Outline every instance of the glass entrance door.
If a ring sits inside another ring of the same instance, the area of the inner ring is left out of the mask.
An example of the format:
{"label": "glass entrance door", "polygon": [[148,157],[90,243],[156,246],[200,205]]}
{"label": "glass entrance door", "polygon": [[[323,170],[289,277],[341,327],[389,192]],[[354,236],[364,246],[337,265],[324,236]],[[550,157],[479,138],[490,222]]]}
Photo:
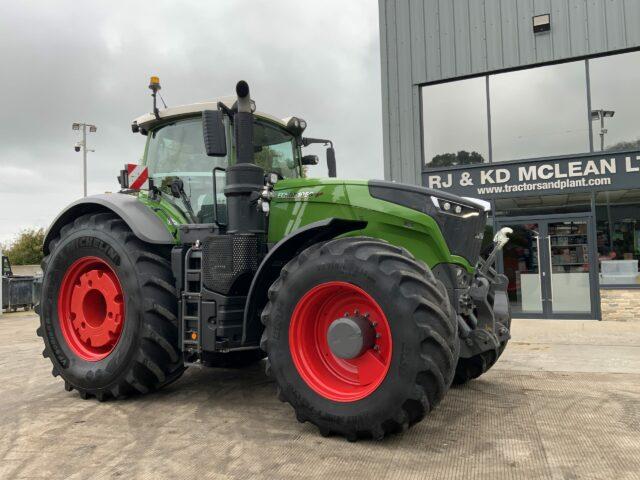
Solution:
{"label": "glass entrance door", "polygon": [[502,271],[509,278],[508,293],[512,314],[525,317],[532,314],[543,314],[542,280],[539,260],[540,248],[540,223],[530,222],[517,223],[501,224],[498,228],[508,226],[514,230],[503,250]]}
{"label": "glass entrance door", "polygon": [[591,265],[589,251],[589,221],[585,218],[560,221],[551,221],[547,223],[547,233],[546,242],[548,250],[548,256],[549,300],[552,313],[572,313],[589,315],[592,311],[591,300],[590,275]]}
{"label": "glass entrance door", "polygon": [[498,229],[507,226],[514,230],[498,262],[498,268],[509,278],[508,293],[511,306],[514,317],[529,318],[596,318],[597,287],[595,246],[592,237],[592,222],[590,214],[580,216],[537,217],[524,220],[520,218],[501,219],[497,224]]}

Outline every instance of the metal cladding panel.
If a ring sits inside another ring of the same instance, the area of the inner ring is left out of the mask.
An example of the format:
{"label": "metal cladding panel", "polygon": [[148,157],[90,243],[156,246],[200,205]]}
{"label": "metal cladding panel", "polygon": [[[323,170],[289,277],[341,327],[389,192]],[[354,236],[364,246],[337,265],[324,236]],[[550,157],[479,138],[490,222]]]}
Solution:
{"label": "metal cladding panel", "polygon": [[487,52],[487,60],[488,58],[487,70],[495,70],[500,68],[504,65],[503,60],[502,37],[501,6],[500,0],[484,0],[485,22],[484,28],[486,32]]}
{"label": "metal cladding panel", "polygon": [[455,67],[457,75],[465,75],[471,73],[471,52],[470,35],[469,2],[466,0],[453,0],[454,12],[454,42],[456,55],[455,56]]}
{"label": "metal cladding panel", "polygon": [[425,19],[424,14],[424,5],[423,0],[410,0],[409,8],[410,14],[411,51],[413,83],[424,83],[427,81],[426,76],[426,66],[427,56],[424,32],[425,28],[424,23]]}
{"label": "metal cladding panel", "polygon": [[[563,58],[571,56],[571,48],[572,44],[571,39],[571,28],[554,31],[553,42],[553,50],[555,55]],[[551,1],[551,15],[552,21],[562,25],[570,25],[570,7],[568,2],[561,2]]]}
{"label": "metal cladding panel", "polygon": [[[426,52],[426,72],[421,72],[421,76],[425,76],[427,81],[434,81],[441,77],[442,73],[440,58],[441,58],[440,37],[440,24],[438,4],[435,2],[431,9],[427,8],[423,8],[424,24],[425,31],[424,34],[424,40]],[[416,75],[414,81],[422,77]]]}
{"label": "metal cladding panel", "polygon": [[604,4],[605,8],[605,16],[606,44],[608,48],[617,49],[624,48],[626,41],[625,21],[624,0],[609,0]]}
{"label": "metal cladding panel", "polygon": [[487,44],[485,22],[485,9],[482,2],[469,2],[469,19],[477,19],[477,21],[470,22],[469,26],[470,30],[471,68],[472,71],[487,70]]}
{"label": "metal cladding panel", "polygon": [[[412,119],[400,128],[400,151],[401,173],[400,180],[404,182],[412,182],[418,176],[420,171],[414,161],[414,155],[413,140],[418,126],[414,125],[414,109],[420,109],[419,104],[413,102],[412,59],[411,52],[412,48],[410,28],[403,28],[397,31],[398,47],[398,65],[399,115],[401,119]],[[410,26],[410,10],[406,8],[396,9],[396,18],[402,26]]]}
{"label": "metal cladding panel", "polygon": [[[420,112],[420,95],[415,90],[422,84],[557,61],[640,47],[640,0],[379,0],[381,42],[384,146],[385,150],[385,178],[419,184],[422,164]],[[551,13],[551,31],[533,35],[532,16]]]}
{"label": "metal cladding panel", "polygon": [[535,38],[530,33],[534,8],[534,0],[517,0],[516,8],[517,8],[518,45],[519,59],[519,63],[532,63],[536,62],[536,57]]}
{"label": "metal cladding panel", "polygon": [[[439,21],[440,51],[441,75],[446,78],[456,75],[455,31],[454,10],[452,0],[439,0]],[[431,7],[430,2],[426,4]]]}
{"label": "metal cladding panel", "polygon": [[624,20],[626,40],[626,45],[640,45],[640,28],[629,28],[629,24],[632,23],[638,24],[640,17],[640,3],[636,0],[625,0],[623,4],[624,14]]}
{"label": "metal cladding panel", "polygon": [[501,5],[500,9],[501,13],[502,46],[503,60],[503,64],[502,68],[507,68],[514,67],[519,65],[519,50],[517,38],[518,38],[518,28],[517,3],[512,0],[501,0]]}

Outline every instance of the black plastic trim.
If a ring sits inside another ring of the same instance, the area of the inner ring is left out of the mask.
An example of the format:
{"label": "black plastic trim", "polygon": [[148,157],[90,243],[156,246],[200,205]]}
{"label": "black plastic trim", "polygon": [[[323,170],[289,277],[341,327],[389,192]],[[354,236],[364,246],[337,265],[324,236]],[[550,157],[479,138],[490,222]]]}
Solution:
{"label": "black plastic trim", "polygon": [[[267,292],[270,285],[277,277],[282,266],[301,251],[313,244],[331,239],[348,232],[360,230],[366,228],[367,222],[334,218],[330,218],[309,224],[295,231],[282,239],[270,250],[261,263],[253,279],[248,292],[244,315],[242,345],[248,342],[248,331],[254,326],[251,322],[257,322],[255,327],[259,327],[258,309],[263,307],[267,301]],[[252,334],[258,334],[258,328],[253,328]],[[259,335],[255,338],[250,341],[259,341]]]}

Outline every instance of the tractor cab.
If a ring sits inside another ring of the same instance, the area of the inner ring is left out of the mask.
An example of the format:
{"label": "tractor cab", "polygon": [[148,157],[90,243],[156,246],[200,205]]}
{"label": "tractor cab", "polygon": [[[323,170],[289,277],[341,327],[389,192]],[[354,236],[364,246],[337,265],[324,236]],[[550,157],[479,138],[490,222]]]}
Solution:
{"label": "tractor cab", "polygon": [[[187,223],[225,223],[227,218],[225,189],[226,185],[226,168],[237,163],[237,155],[233,119],[237,108],[236,97],[222,97],[212,101],[162,109],[154,108],[154,112],[135,119],[132,124],[132,131],[148,136],[142,162],[147,169],[150,181],[159,195],[173,202],[186,216]],[[255,102],[250,102],[253,113],[253,163],[262,168],[267,175],[275,181],[305,177],[305,166],[318,164],[318,158],[314,155],[303,156],[303,148],[313,143],[330,145],[327,152],[329,175],[335,177],[335,156],[331,140],[306,138],[302,136],[307,122],[297,117],[280,119],[266,113],[255,111]],[[203,136],[207,121],[202,112],[221,112],[223,137],[226,145],[223,154],[214,156],[206,148]]]}

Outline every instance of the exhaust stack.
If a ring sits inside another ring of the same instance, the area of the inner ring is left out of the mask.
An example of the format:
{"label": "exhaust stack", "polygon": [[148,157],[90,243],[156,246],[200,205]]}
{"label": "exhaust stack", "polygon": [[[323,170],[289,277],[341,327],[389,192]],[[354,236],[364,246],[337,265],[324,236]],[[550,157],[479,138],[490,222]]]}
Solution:
{"label": "exhaust stack", "polygon": [[265,216],[258,208],[257,201],[264,186],[264,169],[254,164],[253,131],[253,117],[249,86],[246,81],[239,81],[236,86],[237,100],[237,111],[233,117],[236,152],[236,163],[227,169],[226,178],[226,186],[224,192],[227,198],[228,219],[227,234],[244,234],[248,233],[265,234]]}

